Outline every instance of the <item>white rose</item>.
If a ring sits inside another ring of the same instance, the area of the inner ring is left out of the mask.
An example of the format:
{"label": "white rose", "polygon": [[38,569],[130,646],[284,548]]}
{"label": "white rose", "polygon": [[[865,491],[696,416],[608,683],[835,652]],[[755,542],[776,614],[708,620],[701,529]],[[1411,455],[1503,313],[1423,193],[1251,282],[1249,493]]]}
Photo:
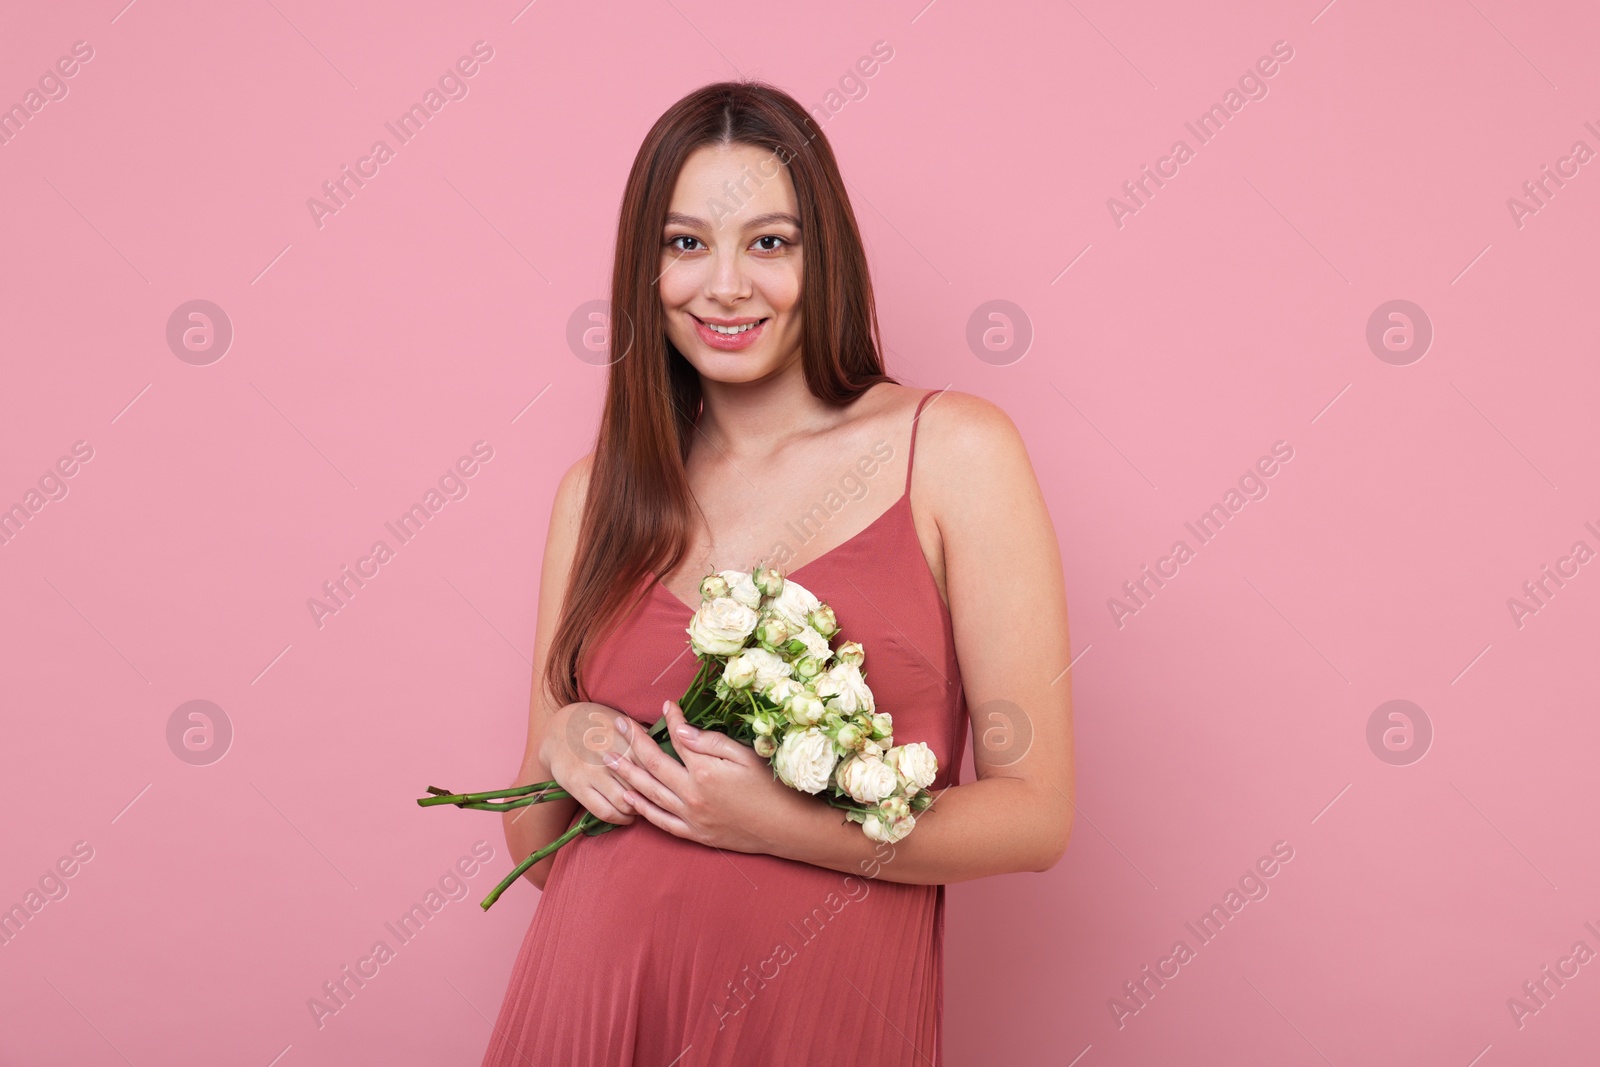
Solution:
{"label": "white rose", "polygon": [[811,727],[804,730],[791,731],[784,737],[772,759],[772,766],[781,780],[790,787],[809,794],[815,794],[827,787],[836,759],[832,742],[821,730]]}
{"label": "white rose", "polygon": [[925,742],[917,742],[912,744],[897,746],[889,750],[884,759],[906,785],[908,793],[914,793],[930,786],[937,774],[937,758]]}
{"label": "white rose", "polygon": [[821,605],[816,596],[802,586],[792,580],[785,580],[779,595],[770,602],[769,609],[784,618],[797,632],[808,625],[807,616]]}
{"label": "white rose", "polygon": [[835,774],[835,781],[842,790],[858,803],[875,804],[891,795],[899,785],[895,770],[878,758],[856,756],[842,761]]}
{"label": "white rose", "polygon": [[862,824],[863,831],[871,840],[884,843],[896,843],[911,832],[915,824],[915,818],[910,815],[888,821],[876,814],[871,814],[866,816]]}
{"label": "white rose", "polygon": [[860,712],[871,714],[875,709],[874,698],[861,673],[858,665],[851,663],[839,663],[817,677],[813,687],[818,696],[822,698],[829,708],[850,716]]}
{"label": "white rose", "polygon": [[751,573],[743,571],[725,570],[716,574],[728,583],[729,591],[726,595],[747,607],[754,609],[759,608],[762,597],[756,586]]}
{"label": "white rose", "polygon": [[792,673],[792,667],[778,655],[768,650],[760,648],[749,648],[740,655],[740,660],[751,664],[755,671],[754,687],[759,691],[763,691],[780,680],[789,677]]}
{"label": "white rose", "polygon": [[761,694],[769,701],[781,708],[786,706],[791,698],[806,691],[805,687],[790,677],[782,677],[761,689]]}
{"label": "white rose", "polygon": [[815,659],[818,664],[825,664],[832,655],[828,640],[824,636],[811,626],[807,626],[792,636],[804,644],[806,650],[805,654]]}
{"label": "white rose", "polygon": [[696,652],[702,655],[728,656],[739,652],[754,629],[758,620],[756,611],[730,597],[719,597],[703,603],[695,614],[686,630]]}

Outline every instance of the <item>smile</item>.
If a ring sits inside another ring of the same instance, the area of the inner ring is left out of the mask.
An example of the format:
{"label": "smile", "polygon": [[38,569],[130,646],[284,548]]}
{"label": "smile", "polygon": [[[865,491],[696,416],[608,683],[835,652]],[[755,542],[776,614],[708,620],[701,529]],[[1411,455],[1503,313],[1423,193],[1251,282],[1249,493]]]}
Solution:
{"label": "smile", "polygon": [[691,315],[695,322],[697,334],[703,343],[710,347],[727,351],[742,349],[753,345],[762,334],[768,317],[724,324],[711,323]]}

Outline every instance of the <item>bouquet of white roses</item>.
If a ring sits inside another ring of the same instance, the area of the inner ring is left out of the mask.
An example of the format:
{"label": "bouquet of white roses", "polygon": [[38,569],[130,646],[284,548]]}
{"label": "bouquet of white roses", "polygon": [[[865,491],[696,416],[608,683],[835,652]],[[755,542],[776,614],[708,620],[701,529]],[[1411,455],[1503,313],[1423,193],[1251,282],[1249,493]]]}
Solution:
{"label": "bouquet of white roses", "polygon": [[823,795],[874,840],[896,842],[914,828],[914,814],[932,801],[926,790],[937,774],[937,759],[924,742],[895,746],[891,716],[877,710],[863,670],[865,651],[858,642],[846,641],[834,649],[829,642],[840,630],[834,611],[801,585],[768,568],[748,573],[727,570],[707,577],[701,584],[702,603],[686,631],[701,666],[681,705],[688,722],[729,733],[771,761],[778,779],[801,792]]}
{"label": "bouquet of white roses", "polygon": [[[833,610],[806,589],[770,567],[748,572],[723,570],[702,580],[702,601],[686,631],[700,666],[679,704],[687,723],[726,733],[771,761],[776,777],[795,790],[822,796],[875,841],[894,843],[912,831],[916,815],[933,801],[927,790],[937,774],[937,758],[924,742],[895,745],[891,715],[877,711],[863,671],[866,650],[855,640],[831,645],[840,628]],[[501,811],[569,796],[555,781],[483,793],[455,794],[432,786],[418,804]],[[616,827],[586,812],[567,832],[520,864],[481,904],[486,910],[521,873],[581,834],[601,834]],[[648,732],[664,750],[675,756],[663,717]]]}

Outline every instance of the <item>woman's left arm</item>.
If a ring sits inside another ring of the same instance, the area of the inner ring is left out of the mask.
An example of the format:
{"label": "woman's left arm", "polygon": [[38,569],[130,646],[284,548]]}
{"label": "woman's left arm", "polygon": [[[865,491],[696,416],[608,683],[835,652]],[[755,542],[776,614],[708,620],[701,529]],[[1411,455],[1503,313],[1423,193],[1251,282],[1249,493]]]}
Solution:
{"label": "woman's left arm", "polygon": [[925,406],[918,431],[916,509],[936,520],[957,654],[973,727],[976,781],[940,790],[910,835],[893,845],[873,843],[839,811],[773,781],[767,762],[723,734],[705,731],[690,739],[677,734],[682,721],[675,708],[669,712],[683,765],[643,744],[616,768],[644,817],[674,834],[735,851],[768,853],[832,869],[902,883],[941,884],[1011,872],[1048,870],[1061,858],[1069,841],[1075,803],[1070,686],[1070,646],[1062,567],[1054,528],[1019,433],[998,406],[966,394],[947,392]]}

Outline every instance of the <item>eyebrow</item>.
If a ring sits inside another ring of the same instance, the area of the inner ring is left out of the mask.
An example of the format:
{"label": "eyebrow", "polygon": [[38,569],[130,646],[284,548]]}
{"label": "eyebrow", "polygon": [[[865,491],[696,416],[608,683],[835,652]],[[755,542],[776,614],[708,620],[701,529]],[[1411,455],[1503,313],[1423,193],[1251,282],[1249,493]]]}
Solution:
{"label": "eyebrow", "polygon": [[[743,228],[747,229],[763,227],[777,223],[788,224],[800,230],[800,221],[793,215],[786,212],[770,212],[749,218],[743,222]],[[698,217],[677,212],[669,212],[664,224],[705,229],[710,228],[706,221]]]}

